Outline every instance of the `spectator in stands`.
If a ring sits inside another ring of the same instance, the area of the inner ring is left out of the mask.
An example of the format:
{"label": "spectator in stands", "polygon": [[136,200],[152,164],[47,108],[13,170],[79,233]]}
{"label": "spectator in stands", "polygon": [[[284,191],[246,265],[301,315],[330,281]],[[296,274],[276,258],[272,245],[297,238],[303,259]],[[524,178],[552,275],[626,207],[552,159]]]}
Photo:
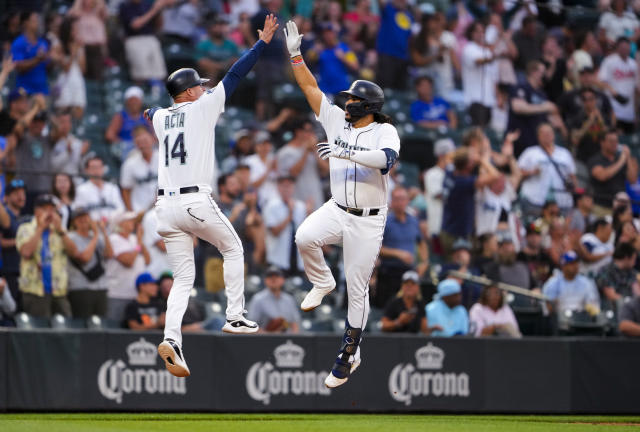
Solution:
{"label": "spectator in stands", "polygon": [[517,256],[517,260],[527,264],[531,278],[531,286],[537,288],[541,287],[551,275],[555,263],[542,247],[542,240],[540,225],[532,222],[526,226],[526,233],[525,242],[522,249]]}
{"label": "spectator in stands", "polygon": [[40,93],[46,95],[49,93],[46,67],[50,60],[50,54],[48,45],[45,39],[40,36],[40,16],[38,12],[34,11],[21,12],[20,21],[22,29],[22,34],[14,40],[11,46],[11,52],[17,73],[15,87],[25,89],[28,94],[33,94]]}
{"label": "spectator in stands", "polygon": [[321,90],[330,97],[338,94],[339,92],[349,88],[350,84],[349,74],[357,74],[359,71],[359,62],[357,57],[350,47],[338,38],[338,28],[329,22],[322,25],[321,40],[313,49],[318,58],[318,84]]}
{"label": "spectator in stands", "polygon": [[15,325],[12,318],[17,309],[16,303],[11,294],[11,292],[5,280],[0,278],[0,327],[11,327]]}
{"label": "spectator in stands", "polygon": [[121,322],[124,318],[125,309],[130,302],[137,297],[134,289],[137,276],[144,272],[145,266],[149,264],[150,257],[143,240],[144,233],[141,224],[136,228],[136,213],[132,212],[119,213],[113,220],[114,233],[109,236],[109,240],[112,247],[113,258],[108,260],[105,268],[108,275],[108,304],[107,317],[116,322]]}
{"label": "spectator in stands", "polygon": [[527,66],[525,82],[514,89],[511,96],[509,117],[507,131],[520,130],[520,135],[514,144],[514,152],[517,158],[528,148],[536,145],[536,131],[547,120],[559,128],[562,123],[556,105],[548,100],[543,88],[543,81],[545,73],[545,67],[543,63],[537,60],[533,60]]}
{"label": "spectator in stands", "polygon": [[479,246],[478,251],[474,254],[471,266],[477,269],[482,273],[485,274],[485,267],[495,262],[498,249],[498,238],[496,234],[492,232],[488,232],[480,235],[477,238],[477,243]]}
{"label": "spectator in stands", "polygon": [[91,219],[87,210],[83,208],[77,208],[71,215],[71,230],[68,236],[74,245],[69,245],[68,254],[69,300],[73,317],[86,319],[93,315],[105,317],[107,313],[107,280],[111,275],[106,276],[105,271],[106,260],[112,259],[113,252],[103,221],[97,222]]}
{"label": "spectator in stands", "polygon": [[258,195],[258,204],[263,208],[269,200],[277,196],[277,165],[275,155],[272,151],[273,147],[269,133],[265,131],[259,131],[255,137],[255,154],[246,157],[243,162],[250,167],[250,187],[256,190]]}
{"label": "spectator in stands", "polygon": [[402,285],[396,296],[389,301],[385,308],[383,317],[381,318],[382,330],[384,332],[429,333],[435,330],[443,330],[437,325],[429,329],[427,328],[425,304],[420,293],[419,276],[415,271],[409,270],[402,275]]}
{"label": "spectator in stands", "polygon": [[480,174],[476,175],[472,174],[478,164],[476,160],[475,151],[464,147],[455,152],[453,161],[454,167],[453,171],[447,170],[443,185],[443,197],[444,205],[442,229],[440,235],[440,239],[445,253],[449,254],[453,243],[456,238],[469,239],[473,231],[475,216],[475,203],[474,199],[476,190],[483,188],[498,178],[499,173],[490,162],[490,154],[486,151],[479,162]]}
{"label": "spectator in stands", "polygon": [[118,187],[112,183],[104,180],[105,169],[104,164],[101,158],[97,156],[93,156],[85,161],[85,173],[89,178],[77,188],[77,191],[73,206],[75,207],[80,206],[88,209],[93,220],[99,220],[110,221],[115,214],[124,211],[125,207]]}
{"label": "spectator in stands", "polygon": [[54,86],[53,95],[55,99],[53,104],[56,109],[69,109],[76,120],[82,119],[84,109],[87,103],[85,85],[83,74],[86,69],[85,51],[78,37],[77,22],[74,18],[67,18],[62,23],[60,30],[60,43],[51,48],[51,57],[57,64],[60,69]]}
{"label": "spectator in stands", "polygon": [[305,203],[295,198],[295,187],[294,178],[284,176],[279,178],[277,184],[279,196],[268,202],[263,211],[266,230],[266,260],[269,265],[274,265],[286,271],[291,275],[296,275],[304,269],[301,258],[295,243],[295,233],[308,214],[307,207]]}
{"label": "spectator in stands", "polygon": [[51,154],[51,167],[54,171],[63,172],[71,175],[75,177],[81,173],[82,161],[83,157],[89,150],[90,145],[88,141],[83,141],[76,137],[72,132],[72,118],[71,111],[67,110],[60,112],[55,116],[52,124],[51,137],[54,144]]}
{"label": "spectator in stands", "polygon": [[62,219],[62,224],[66,229],[70,229],[70,218],[72,205],[75,198],[75,185],[71,176],[65,173],[59,173],[53,176],[52,183],[51,192],[57,200],[57,209]]}
{"label": "spectator in stands", "polygon": [[20,18],[21,14],[21,10],[6,8],[2,18],[2,24],[0,27],[0,48],[3,54],[10,52],[12,42],[20,35],[21,27],[21,22]]}
{"label": "spectator in stands", "polygon": [[[157,233],[158,221],[156,209],[152,206],[144,215],[142,222],[144,233],[143,241],[150,255],[150,261],[145,270],[153,275],[152,276],[160,278],[162,274],[170,270],[170,266],[167,255],[166,248],[163,238]],[[194,246],[198,243],[194,241]]]}
{"label": "spectator in stands", "polygon": [[442,227],[443,209],[443,183],[445,176],[445,171],[451,163],[452,155],[455,150],[455,145],[452,139],[438,139],[434,145],[434,154],[437,160],[435,165],[427,170],[424,175],[424,180],[426,199],[429,231],[432,236],[438,236]]}
{"label": "spectator in stands", "polygon": [[409,8],[407,0],[389,0],[381,3],[381,23],[377,38],[378,66],[376,73],[376,81],[382,88],[404,89],[406,85],[406,80],[409,57],[409,40],[414,19]]}
{"label": "spectator in stands", "polygon": [[569,251],[563,254],[560,263],[562,271],[551,277],[545,284],[543,288],[543,294],[548,298],[547,305],[550,311],[560,314],[567,310],[578,311],[586,311],[599,309],[599,298],[597,290],[593,281],[587,277],[578,273],[579,267],[579,259],[577,254],[573,251]]}
{"label": "spectator in stands", "polygon": [[505,303],[502,291],[497,286],[494,285],[485,287],[478,302],[469,310],[469,319],[475,336],[494,336],[521,337],[518,323],[511,307]]}
{"label": "spectator in stands", "polygon": [[484,44],[485,28],[481,22],[477,21],[470,24],[465,33],[468,42],[462,51],[461,60],[462,87],[464,94],[464,101],[467,106],[472,125],[485,127],[490,121],[491,111],[496,102],[496,81],[497,73],[494,53]]}
{"label": "spectator in stands", "polygon": [[157,88],[161,86],[161,80],[168,76],[160,43],[155,35],[154,22],[162,17],[159,14],[163,9],[172,4],[173,0],[157,0],[152,3],[140,0],[125,0],[119,6],[119,22],[123,26],[125,34],[125,51],[129,68],[129,73],[133,80],[140,82],[149,81],[152,86]]}
{"label": "spectator in stands", "polygon": [[520,250],[520,243],[518,238],[520,225],[514,210],[511,205],[517,198],[517,190],[520,182],[521,174],[517,162],[512,153],[513,146],[504,146],[509,149],[509,153],[504,155],[508,158],[509,176],[505,174],[501,173],[494,181],[477,191],[475,197],[476,201],[475,230],[477,236],[490,232],[494,233],[498,232],[507,233],[514,243],[516,250]]}
{"label": "spectator in stands", "polygon": [[449,103],[439,96],[434,96],[433,89],[433,80],[428,76],[421,76],[415,80],[415,88],[419,99],[412,103],[411,108],[411,118],[413,122],[422,127],[428,129],[446,130],[447,128],[456,129],[458,124],[457,115]]}
{"label": "spectator in stands", "polygon": [[[377,274],[378,281],[377,290],[371,298],[372,306],[384,308],[400,289],[403,274],[410,270],[416,268],[418,275],[424,275],[428,267],[428,249],[427,244],[420,229],[418,219],[408,212],[409,199],[408,192],[404,187],[397,185],[392,191],[390,204],[383,236],[382,245],[380,251],[380,264]],[[420,257],[416,261],[416,248]]]}
{"label": "spectator in stands", "polygon": [[630,57],[631,48],[630,41],[627,37],[619,37],[616,42],[616,49],[602,61],[598,74],[599,80],[607,86],[611,104],[613,108],[617,121],[616,126],[622,133],[629,134],[635,132],[636,120],[635,102],[636,100],[635,96],[638,91],[638,67],[636,61]]}
{"label": "spectator in stands", "polygon": [[46,100],[42,95],[36,94],[32,99],[32,104],[29,108],[29,99],[26,91],[19,87],[10,92],[8,99],[8,109],[4,107],[0,113],[0,136],[7,137],[14,136],[20,138],[37,114],[46,108]]}
{"label": "spectator in stands", "polygon": [[604,122],[614,125],[616,121],[612,106],[607,95],[600,90],[601,84],[598,80],[595,69],[588,67],[580,69],[579,76],[579,81],[574,89],[568,92],[564,93],[558,101],[558,106],[565,122],[570,123],[575,114],[584,111],[584,102],[581,89],[590,88],[596,97],[596,107],[603,117],[608,118]]}
{"label": "spectator in stands", "polygon": [[583,163],[587,163],[589,158],[599,152],[600,148],[600,143],[606,131],[612,127],[611,116],[604,116],[598,107],[597,100],[596,91],[589,87],[581,88],[582,109],[574,113],[568,124],[571,142],[577,159]]}
{"label": "spectator in stands", "polygon": [[492,263],[487,264],[484,269],[487,276],[494,281],[505,283],[527,289],[533,288],[531,276],[529,268],[525,262],[518,260],[516,251],[513,240],[508,233],[498,234],[498,248],[496,260]]}
{"label": "spectator in stands", "polygon": [[636,296],[624,304],[620,313],[619,324],[619,330],[624,336],[631,337],[640,337],[640,297]]}
{"label": "spectator in stands", "polygon": [[[475,267],[471,259],[472,246],[470,242],[464,239],[459,239],[454,242],[450,261],[442,265],[439,276],[441,280],[451,276],[448,275],[452,271],[456,271],[460,273],[465,273],[476,276],[480,275],[479,269]],[[478,299],[482,289],[482,285],[463,279],[457,279],[462,286],[462,305],[466,308],[470,308]]]}
{"label": "spectator in stands", "polygon": [[[16,236],[20,222],[22,209],[26,206],[26,193],[24,181],[20,179],[15,178],[6,186],[5,191],[4,204],[0,210],[0,226],[2,227],[0,240],[2,263],[2,276],[6,281],[11,291],[12,297],[18,302],[18,306],[22,304],[18,281],[20,274],[20,255],[16,247]],[[7,222],[4,212],[9,216],[9,222]]]}
{"label": "spectator in stands", "polygon": [[196,59],[198,66],[205,76],[209,76],[215,79],[221,78],[228,69],[239,57],[240,51],[238,47],[232,40],[228,38],[229,30],[229,22],[225,17],[218,15],[207,24],[207,38],[199,42],[196,47]]}
{"label": "spectator in stands", "polygon": [[233,143],[230,154],[221,162],[221,174],[231,174],[236,170],[238,166],[244,163],[244,159],[253,154],[255,145],[251,131],[247,129],[240,129],[233,135]]}
{"label": "spectator in stands", "polygon": [[295,178],[295,198],[306,202],[310,201],[314,210],[320,207],[325,202],[320,177],[328,172],[328,162],[320,159],[316,151],[317,137],[314,132],[311,120],[298,118],[293,127],[294,134],[293,139],[280,149],[276,156],[279,176],[289,176]]}
{"label": "spectator in stands", "polygon": [[158,163],[158,153],[154,139],[145,126],[139,126],[133,132],[133,138],[138,152],[132,152],[125,161],[121,169],[120,176],[120,183],[122,190],[122,198],[127,210],[141,213],[152,207],[155,201],[157,191]]}
{"label": "spectator in stands", "polygon": [[71,317],[71,309],[67,296],[68,283],[67,264],[67,253],[73,244],[66,231],[62,226],[61,219],[56,211],[53,195],[42,195],[35,200],[34,216],[31,220],[20,225],[17,231],[15,245],[20,254],[20,279],[19,284],[22,295],[22,305],[25,312],[33,316],[50,318],[53,314],[58,313],[67,317]]}
{"label": "spectator in stands", "polygon": [[[542,55],[541,60],[545,67],[545,71],[543,79],[543,89],[548,98],[551,102],[556,103],[564,90],[565,80],[567,76],[567,61],[565,53],[561,47],[557,36],[552,33],[545,36],[542,48]],[[558,120],[561,114],[558,111]]]}
{"label": "spectator in stands", "polygon": [[449,98],[455,89],[454,84],[455,72],[460,70],[460,62],[457,55],[458,46],[455,36],[446,29],[446,20],[442,12],[423,13],[422,25],[419,33],[413,37],[410,46],[411,59],[418,76],[429,76],[432,80],[434,94],[445,99]]}
{"label": "spectator in stands", "polygon": [[185,1],[172,1],[163,12],[162,21],[162,42],[166,44],[172,42],[176,42],[190,45],[194,39],[200,36],[200,23],[201,19],[200,0],[189,0]]}
{"label": "spectator in stands", "polygon": [[486,43],[491,46],[496,57],[497,78],[497,82],[507,87],[510,87],[517,84],[517,79],[513,64],[514,60],[518,57],[518,50],[512,39],[512,32],[504,30],[501,13],[492,12],[489,18],[489,23],[486,28],[485,37]]}
{"label": "spectator in stands", "polygon": [[435,329],[431,332],[431,336],[438,337],[447,337],[461,335],[466,335],[469,331],[469,319],[467,311],[461,304],[461,287],[458,281],[454,279],[445,279],[438,284],[437,291],[433,301],[426,305],[427,328]]}
{"label": "spectator in stands", "polygon": [[135,285],[137,292],[136,298],[127,304],[124,314],[127,327],[132,330],[144,330],[163,329],[165,322],[165,315],[164,306],[158,295],[158,285],[155,279],[148,273],[142,273],[135,279]]}
{"label": "spectator in stands", "polygon": [[76,19],[76,34],[78,41],[84,48],[86,60],[86,64],[85,75],[87,79],[96,80],[102,80],[105,59],[107,56],[107,34],[105,22],[108,16],[107,8],[104,0],[75,0],[73,6],[69,9],[68,16]]}
{"label": "spectator in stands", "polygon": [[566,148],[555,145],[555,138],[552,126],[544,122],[537,129],[538,145],[526,149],[518,158],[518,163],[523,179],[520,192],[521,196],[520,203],[525,217],[537,216],[541,214],[542,207],[549,197],[553,197],[563,213],[567,213],[573,206],[572,192],[576,181],[575,175],[576,170],[572,155]]}
{"label": "spectator in stands", "polygon": [[638,273],[634,268],[636,261],[637,253],[634,247],[629,243],[619,243],[616,247],[613,254],[613,261],[607,265],[601,268],[595,276],[595,281],[603,300],[608,300],[613,307],[616,301],[629,297],[640,294],[640,285],[638,281]]}
{"label": "spectator in stands", "polygon": [[[224,317],[213,317],[207,318],[207,315],[204,303],[195,297],[190,296],[185,313],[183,317],[181,328],[182,332],[198,332],[220,330],[226,321]],[[165,305],[174,282],[173,275],[170,271],[165,271],[159,277],[157,281],[159,286],[160,296]]]}
{"label": "spectator in stands", "polygon": [[42,111],[35,116],[15,149],[14,153],[16,164],[16,174],[19,178],[23,179],[27,190],[27,205],[25,209],[26,213],[31,213],[33,209],[33,202],[36,196],[49,192],[51,181],[51,173],[52,169],[51,156],[51,144],[44,135],[44,131],[46,124],[46,112]]}
{"label": "spectator in stands", "polygon": [[284,274],[281,269],[275,266],[271,266],[266,270],[264,281],[266,287],[253,296],[248,306],[248,318],[258,323],[262,331],[269,333],[298,333],[301,319],[298,306],[293,296],[286,292],[281,291],[285,281]]}
{"label": "spectator in stands", "polygon": [[140,126],[145,126],[151,133],[152,127],[143,115],[143,91],[140,87],[134,86],[126,89],[124,93],[124,110],[114,114],[105,132],[105,139],[112,144],[116,144],[120,147],[118,151],[121,160],[125,160],[129,153],[134,147],[133,131]]}
{"label": "spectator in stands", "polygon": [[590,192],[582,188],[576,188],[574,195],[575,208],[571,210],[567,218],[567,225],[572,244],[575,244],[578,239],[583,235],[595,220],[595,216],[592,214],[593,202],[593,198]]}
{"label": "spectator in stands", "polygon": [[542,26],[538,23],[536,15],[527,15],[522,21],[522,26],[520,30],[516,31],[513,37],[513,41],[517,49],[518,55],[514,63],[516,70],[523,72],[528,68],[529,62],[542,59],[542,47],[545,34]]}
{"label": "spectator in stands", "polygon": [[628,9],[628,2],[625,0],[612,0],[610,3],[611,9],[604,12],[600,17],[598,25],[598,29],[600,33],[600,39],[603,46],[607,50],[613,47],[617,40],[621,37],[628,37],[637,43],[640,34],[640,23],[633,11]]}
{"label": "spectator in stands", "polygon": [[619,192],[626,190],[626,182],[635,183],[638,177],[638,164],[632,157],[628,146],[619,144],[618,135],[615,130],[607,130],[600,142],[600,152],[594,155],[589,159],[588,164],[591,185],[593,189],[594,197],[593,213],[598,216],[610,215],[612,211],[612,198]]}
{"label": "spectator in stands", "polygon": [[[268,118],[273,114],[272,97],[272,91],[278,84],[282,83],[285,76],[283,66],[285,65],[284,32],[280,31],[275,33],[271,42],[263,49],[260,57],[255,66],[254,70],[261,72],[256,75],[257,92],[255,96],[256,102],[255,109],[257,120],[264,120]],[[277,17],[279,22],[283,24],[285,22],[282,18],[281,11],[283,4],[283,0],[266,0],[261,3],[262,8],[250,19],[250,26],[243,27],[247,30],[244,36],[248,43],[247,45],[251,46],[257,41],[258,29],[261,29],[267,15],[272,14]]]}

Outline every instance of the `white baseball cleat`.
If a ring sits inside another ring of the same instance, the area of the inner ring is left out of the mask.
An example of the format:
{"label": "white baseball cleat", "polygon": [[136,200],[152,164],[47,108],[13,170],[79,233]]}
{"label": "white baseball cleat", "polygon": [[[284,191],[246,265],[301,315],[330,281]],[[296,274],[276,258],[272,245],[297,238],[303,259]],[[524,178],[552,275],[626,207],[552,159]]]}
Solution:
{"label": "white baseball cleat", "polygon": [[243,317],[237,319],[227,320],[225,324],[222,329],[222,331],[227,333],[244,334],[256,333],[260,329],[257,323],[247,319]]}
{"label": "white baseball cleat", "polygon": [[314,309],[319,306],[322,302],[323,297],[327,295],[333,291],[336,287],[326,288],[319,288],[313,287],[307,294],[303,300],[301,304],[301,309],[306,312],[310,311]]}
{"label": "white baseball cleat", "polygon": [[165,339],[158,347],[158,353],[165,362],[166,368],[171,374],[177,377],[186,377],[190,375],[190,371],[186,363],[182,350],[174,340],[170,339]]}
{"label": "white baseball cleat", "polygon": [[349,372],[349,376],[343,378],[339,378],[334,375],[331,371],[327,377],[326,377],[324,382],[326,387],[331,388],[335,388],[347,382],[351,374],[359,367],[361,363],[360,352],[359,347],[358,349],[352,363],[351,362],[351,367]]}

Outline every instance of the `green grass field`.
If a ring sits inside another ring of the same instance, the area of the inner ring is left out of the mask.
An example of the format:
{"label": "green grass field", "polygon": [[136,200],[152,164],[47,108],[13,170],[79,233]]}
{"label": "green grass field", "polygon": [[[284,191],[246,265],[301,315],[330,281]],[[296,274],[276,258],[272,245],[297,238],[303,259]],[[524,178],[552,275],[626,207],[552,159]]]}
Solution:
{"label": "green grass field", "polygon": [[284,432],[319,431],[336,432],[341,430],[375,432],[404,432],[415,431],[438,432],[500,432],[603,431],[640,431],[640,417],[600,416],[502,416],[476,415],[427,415],[327,414],[0,414],[0,432],[65,432],[88,431],[94,432],[111,431],[135,431],[224,432],[247,431],[252,432],[271,431]]}

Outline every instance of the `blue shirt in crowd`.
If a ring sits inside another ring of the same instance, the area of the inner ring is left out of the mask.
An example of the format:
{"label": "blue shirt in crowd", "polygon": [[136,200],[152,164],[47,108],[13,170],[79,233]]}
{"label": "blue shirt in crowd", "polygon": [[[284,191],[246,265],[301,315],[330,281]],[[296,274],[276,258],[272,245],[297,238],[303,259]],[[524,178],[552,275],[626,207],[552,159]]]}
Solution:
{"label": "blue shirt in crowd", "polygon": [[[393,212],[389,212],[386,225],[384,230],[382,246],[390,248],[399,249],[415,254],[415,247],[422,239],[422,234],[419,227],[418,219],[411,215],[407,214],[404,222],[400,221]],[[391,258],[383,257],[383,265],[396,266],[407,266],[402,261],[396,258]]]}
{"label": "blue shirt in crowd", "polygon": [[344,43],[340,42],[336,47],[325,49],[319,53],[318,71],[320,80],[318,84],[321,90],[326,94],[336,94],[350,87],[347,68],[343,61],[339,59],[335,52],[338,48],[346,54],[350,52],[349,47]]}
{"label": "blue shirt in crowd", "polygon": [[640,178],[633,183],[626,182],[626,191],[630,198],[631,203],[632,207],[633,216],[638,217],[640,214]]}
{"label": "blue shirt in crowd", "polygon": [[436,330],[431,333],[431,336],[438,337],[449,337],[457,335],[467,335],[469,328],[469,320],[467,311],[461,304],[450,309],[445,302],[440,299],[436,299],[426,305],[426,311],[427,321],[429,328],[438,325],[444,330]]}
{"label": "blue shirt in crowd", "polygon": [[[47,61],[42,61],[33,68],[25,72],[18,72],[16,75],[16,88],[23,88],[29,94],[41,93],[48,94],[48,90],[46,66]],[[11,46],[11,53],[14,61],[28,60],[36,57],[39,50],[49,52],[48,43],[44,38],[39,38],[34,45],[22,34],[14,40]]]}
{"label": "blue shirt in crowd", "polygon": [[412,121],[417,123],[421,121],[443,121],[448,124],[449,120],[447,113],[450,108],[450,103],[439,97],[435,97],[432,101],[428,102],[420,100],[415,101],[411,106],[411,115]]}
{"label": "blue shirt in crowd", "polygon": [[451,235],[458,237],[467,237],[471,235],[474,226],[475,208],[475,184],[477,177],[472,175],[462,175],[456,174],[451,170],[446,170],[443,186],[443,194],[444,208],[443,215],[442,230]]}
{"label": "blue shirt in crowd", "polygon": [[382,11],[382,19],[377,41],[377,52],[405,60],[409,60],[409,39],[411,35],[411,27],[414,19],[408,10],[402,10],[396,9],[389,1]]}

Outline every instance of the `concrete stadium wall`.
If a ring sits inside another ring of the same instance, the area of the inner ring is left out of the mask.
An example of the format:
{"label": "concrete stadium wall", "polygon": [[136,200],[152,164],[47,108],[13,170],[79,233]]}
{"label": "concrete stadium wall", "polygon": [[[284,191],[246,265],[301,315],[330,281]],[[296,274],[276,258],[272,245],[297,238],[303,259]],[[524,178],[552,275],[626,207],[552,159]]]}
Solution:
{"label": "concrete stadium wall", "polygon": [[331,390],[324,388],[323,381],[333,361],[340,341],[335,335],[261,336],[185,335],[184,344],[192,376],[183,380],[170,376],[156,353],[156,346],[163,336],[159,332],[25,331],[0,331],[0,411],[130,411],[315,412],[373,411],[535,413],[640,413],[636,386],[640,379],[640,341],[593,339],[433,339],[411,336],[367,336],[362,343],[363,364],[344,387]]}

